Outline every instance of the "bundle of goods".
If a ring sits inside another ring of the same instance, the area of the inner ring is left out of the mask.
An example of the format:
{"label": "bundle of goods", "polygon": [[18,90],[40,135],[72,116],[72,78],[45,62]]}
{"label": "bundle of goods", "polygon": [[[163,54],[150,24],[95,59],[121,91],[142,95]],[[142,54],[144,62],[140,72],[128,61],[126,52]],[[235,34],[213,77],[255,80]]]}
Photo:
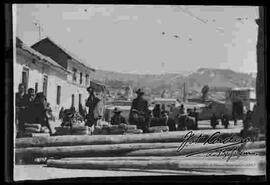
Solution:
{"label": "bundle of goods", "polygon": [[84,119],[80,114],[79,112],[75,111],[74,111],[71,109],[66,109],[65,111],[64,109],[63,116],[63,121],[61,125],[62,126],[68,126],[73,127],[79,125],[84,125],[85,123],[84,124]]}
{"label": "bundle of goods", "polygon": [[91,133],[91,131],[89,127],[87,126],[78,125],[76,126],[71,127],[69,126],[55,127],[55,131],[56,129],[55,135],[90,135]]}
{"label": "bundle of goods", "polygon": [[95,126],[92,134],[95,135],[105,135],[109,134],[113,135],[130,134],[138,134],[142,133],[142,131],[141,129],[137,129],[137,126],[135,125],[120,124],[118,125],[100,124],[96,126]]}
{"label": "bundle of goods", "polygon": [[71,109],[67,109],[63,111],[62,120],[63,120],[61,126],[62,127],[56,127],[55,130],[56,130],[55,135],[87,135],[91,133],[89,127],[85,126],[84,118],[80,115],[80,113]]}
{"label": "bundle of goods", "polygon": [[48,128],[44,126],[43,128],[41,125],[42,124],[35,124],[25,123],[24,126],[25,126],[24,128],[24,132],[23,136],[26,137],[31,137],[34,135],[32,134],[43,133],[49,133],[49,129]]}
{"label": "bundle of goods", "polygon": [[167,132],[169,131],[169,127],[167,126],[152,126],[154,127],[149,127],[148,130],[150,133]]}
{"label": "bundle of goods", "polygon": [[75,126],[71,128],[71,134],[74,135],[90,135],[91,133],[91,131],[89,127],[87,126]]}

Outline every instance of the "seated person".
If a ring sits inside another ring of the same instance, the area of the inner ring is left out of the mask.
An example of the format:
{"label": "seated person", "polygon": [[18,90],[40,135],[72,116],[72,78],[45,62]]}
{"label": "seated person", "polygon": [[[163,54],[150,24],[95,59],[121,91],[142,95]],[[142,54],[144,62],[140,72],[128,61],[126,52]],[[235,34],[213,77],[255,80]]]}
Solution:
{"label": "seated person", "polygon": [[175,131],[176,129],[176,123],[174,119],[170,118],[168,112],[166,111],[162,111],[161,114],[162,120],[164,123],[164,125],[169,127],[169,131]]}
{"label": "seated person", "polygon": [[112,118],[111,119],[111,125],[118,125],[122,123],[126,124],[126,120],[121,114],[121,110],[120,110],[117,108],[115,108],[113,112],[114,112],[114,114]]}

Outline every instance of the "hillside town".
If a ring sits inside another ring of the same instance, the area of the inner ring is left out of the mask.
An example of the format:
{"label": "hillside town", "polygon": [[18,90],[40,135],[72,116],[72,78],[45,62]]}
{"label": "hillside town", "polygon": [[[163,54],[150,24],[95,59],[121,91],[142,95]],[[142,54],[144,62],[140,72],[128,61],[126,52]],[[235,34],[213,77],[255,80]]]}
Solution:
{"label": "hillside town", "polygon": [[[16,62],[15,68],[17,72],[15,75],[20,74],[13,85],[18,88],[23,88],[25,96],[29,97],[22,106],[28,109],[29,113],[24,115],[33,115],[31,104],[36,101],[36,97],[45,97],[53,122],[49,128],[59,126],[61,119],[60,114],[66,110],[73,110],[79,113],[82,118],[83,123],[87,123],[87,115],[89,115],[91,110],[85,105],[89,94],[88,88],[92,88],[95,94],[102,102],[102,106],[99,120],[103,120],[109,123],[111,122],[111,118],[115,108],[118,108],[125,116],[125,120],[129,120],[129,114],[131,111],[132,99],[134,99],[136,93],[131,86],[123,86],[115,85],[108,86],[91,78],[91,74],[96,72],[94,69],[85,64],[71,53],[48,38],[42,40],[30,47],[25,45],[18,37],[16,40]],[[196,109],[196,120],[211,120],[214,114],[219,120],[224,115],[235,122],[238,120],[244,120],[247,113],[253,110],[256,100],[255,89],[250,87],[242,88],[220,88],[214,87],[204,86],[199,96],[189,96],[184,92],[183,97],[174,98],[167,93],[165,89],[158,95],[151,96],[147,91],[142,93],[148,102],[147,105],[151,115],[155,118],[160,118],[163,110],[167,112],[168,116],[177,122],[178,115],[181,110],[189,115],[193,115],[192,111]],[[210,92],[217,94],[223,94],[223,98],[217,98],[212,96]],[[22,118],[27,123],[31,123],[26,118]],[[156,126],[167,126],[162,123]],[[16,94],[16,104],[18,104],[18,99]],[[95,124],[90,123],[89,127]],[[45,120],[45,118],[40,118],[40,120]]]}
{"label": "hillside town", "polygon": [[[193,153],[200,152],[201,147],[192,148],[191,143],[184,153],[179,152],[179,139],[185,139],[189,133],[202,133],[210,138],[219,132],[219,139],[237,137],[241,139],[241,143],[251,141],[245,146],[247,152],[255,152],[262,158],[265,154],[265,133],[258,124],[258,97],[255,82],[256,78],[251,75],[235,75],[230,82],[225,83],[221,76],[222,70],[218,70],[203,68],[184,77],[180,75],[172,76],[168,75],[171,83],[154,81],[159,84],[151,87],[146,85],[147,77],[145,83],[128,79],[117,80],[104,75],[106,78],[97,78],[97,74],[102,72],[91,65],[91,61],[86,61],[77,56],[53,39],[49,37],[44,37],[32,45],[27,45],[20,37],[16,36],[14,52],[14,70],[15,128],[14,132],[15,140],[15,165],[41,164],[51,168],[56,168],[100,170],[107,170],[111,168],[121,168],[156,169],[162,169],[180,171],[189,167],[193,169],[196,175],[203,167],[206,172],[211,165],[205,162],[205,167],[199,165],[202,158],[194,156],[180,165],[180,157]],[[235,173],[229,165],[223,161],[212,158],[207,162],[213,160],[214,165],[222,165],[221,170],[216,169],[214,174]],[[239,162],[240,166],[237,173],[242,171],[246,166]],[[251,162],[256,162],[257,158],[253,160],[252,156],[248,156]],[[146,158],[147,162],[143,163],[139,157]],[[177,160],[177,167],[170,165]],[[232,154],[234,157],[241,154]],[[221,143],[214,145],[220,147]],[[213,173],[209,170],[208,175]],[[243,76],[248,77],[242,80]],[[149,80],[149,84],[154,84]],[[264,170],[260,169],[260,173]]]}

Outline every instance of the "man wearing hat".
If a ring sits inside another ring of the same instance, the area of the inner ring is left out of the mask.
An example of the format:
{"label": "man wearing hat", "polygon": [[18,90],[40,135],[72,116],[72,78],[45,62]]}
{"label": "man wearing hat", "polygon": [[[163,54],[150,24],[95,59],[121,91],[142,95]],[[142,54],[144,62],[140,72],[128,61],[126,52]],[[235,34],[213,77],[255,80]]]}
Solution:
{"label": "man wearing hat", "polygon": [[126,120],[121,114],[122,111],[120,110],[116,107],[113,112],[114,112],[114,114],[112,118],[111,119],[111,125],[118,125],[122,123],[126,124]]}
{"label": "man wearing hat", "polygon": [[[129,120],[131,124],[135,124],[137,123],[137,127],[145,132],[147,132],[147,130],[149,126],[149,118],[148,101],[143,98],[144,92],[140,89],[139,88],[136,92],[137,96],[132,102],[129,118]],[[134,116],[133,116],[135,112],[133,111],[137,111],[138,113],[138,118],[134,118]],[[138,123],[139,122],[135,120],[137,119],[140,120],[140,123]]]}
{"label": "man wearing hat", "polygon": [[95,96],[94,91],[95,90],[91,87],[88,87],[87,90],[89,92],[89,96],[86,102],[86,106],[89,108],[87,116],[87,120],[86,125],[90,127],[94,124],[96,124],[97,120],[101,118],[103,115],[103,106],[102,102],[99,98]]}

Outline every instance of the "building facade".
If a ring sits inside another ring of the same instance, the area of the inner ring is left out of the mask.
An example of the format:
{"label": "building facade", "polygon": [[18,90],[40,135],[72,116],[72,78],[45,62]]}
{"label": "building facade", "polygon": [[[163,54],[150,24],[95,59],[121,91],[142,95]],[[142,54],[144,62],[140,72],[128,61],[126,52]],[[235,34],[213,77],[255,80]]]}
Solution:
{"label": "building facade", "polygon": [[60,109],[62,104],[65,100],[63,95],[65,94],[63,90],[66,85],[66,79],[69,73],[66,69],[54,61],[50,58],[45,56],[31,48],[25,45],[21,40],[17,38],[16,41],[16,52],[14,66],[14,91],[17,92],[18,86],[21,83],[25,83],[26,89],[31,88],[35,89],[36,93],[40,92],[44,93],[53,111],[54,115],[58,115]]}
{"label": "building facade", "polygon": [[90,74],[96,70],[86,65],[79,59],[68,51],[62,47],[54,41],[47,37],[33,45],[32,48],[36,50],[44,55],[49,57],[68,71],[68,75],[66,77],[66,84],[63,88],[63,97],[62,95],[63,101],[62,106],[65,108],[69,108],[73,106],[78,110],[80,102],[84,106],[86,101],[89,95],[86,89],[90,86]]}

